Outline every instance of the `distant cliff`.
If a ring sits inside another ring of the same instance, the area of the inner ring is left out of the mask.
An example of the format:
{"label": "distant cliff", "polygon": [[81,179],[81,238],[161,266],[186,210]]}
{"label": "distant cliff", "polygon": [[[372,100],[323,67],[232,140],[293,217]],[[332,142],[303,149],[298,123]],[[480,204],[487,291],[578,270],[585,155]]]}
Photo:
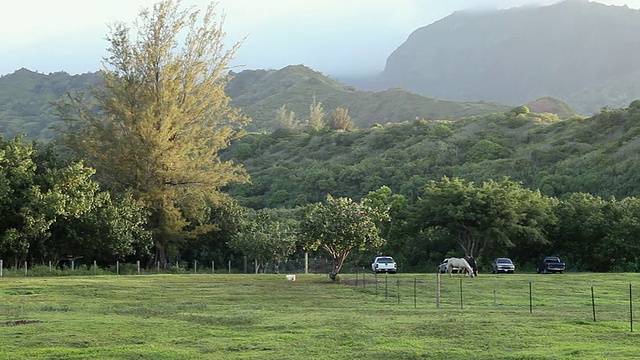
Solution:
{"label": "distant cliff", "polygon": [[584,0],[569,0],[544,7],[525,7],[488,11],[460,11],[432,24],[415,30],[401,46],[389,56],[381,79],[387,86],[400,87],[427,96],[453,100],[482,100],[518,104],[549,95],[564,100],[579,112],[590,114],[605,106],[624,107],[640,95],[640,11],[618,6],[609,6]]}

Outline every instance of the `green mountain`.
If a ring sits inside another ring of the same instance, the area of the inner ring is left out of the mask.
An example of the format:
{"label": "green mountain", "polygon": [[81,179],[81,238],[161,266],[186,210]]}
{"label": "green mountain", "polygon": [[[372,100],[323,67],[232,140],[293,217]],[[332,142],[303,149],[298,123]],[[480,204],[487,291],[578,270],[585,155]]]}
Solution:
{"label": "green mountain", "polygon": [[[464,117],[507,111],[514,106],[482,101],[473,102],[449,101],[429,98],[398,89],[391,89],[377,92],[363,91],[336,81],[302,65],[296,65],[277,70],[247,70],[237,73],[231,73],[233,77],[227,88],[227,93],[232,99],[233,105],[242,108],[243,112],[253,119],[246,130],[270,132],[275,129],[276,111],[283,105],[295,113],[300,122],[309,116],[309,107],[314,100],[320,102],[327,114],[335,108],[346,108],[357,127],[366,128],[376,124],[383,124],[415,119],[458,119]],[[49,127],[57,121],[51,103],[59,100],[68,92],[86,91],[88,85],[95,84],[99,79],[99,73],[72,75],[62,72],[45,75],[25,69],[21,69],[13,73],[0,77],[0,134],[7,139],[24,132],[30,140],[49,140],[54,134]],[[545,102],[556,104],[539,111],[557,113],[564,117],[576,114],[569,106],[556,99],[549,99]]]}
{"label": "green mountain", "polygon": [[[428,98],[399,89],[391,89],[379,92],[363,91],[336,81],[302,65],[284,67],[280,70],[248,70],[232,74],[233,78],[226,91],[233,101],[233,105],[239,107],[254,120],[246,130],[253,131],[273,131],[277,109],[284,105],[297,114],[298,120],[304,121],[309,113],[309,107],[314,100],[321,102],[326,113],[338,107],[346,108],[357,127],[366,128],[378,123],[391,123],[419,118],[432,119],[457,119],[462,117],[506,111],[514,106],[490,102],[459,102]],[[95,84],[99,79],[99,73],[72,75],[62,72],[45,75],[25,69],[21,69],[11,74],[0,77],[0,134],[7,139],[26,132],[28,139],[46,140],[54,136],[49,126],[57,120],[51,103],[59,100],[68,92],[86,91],[88,85]]]}
{"label": "green mountain", "polygon": [[457,119],[462,117],[499,112],[510,109],[514,106],[485,101],[469,102],[451,101],[429,98],[396,88],[377,92],[359,90],[336,81],[302,65],[292,65],[279,70],[247,70],[232,74],[234,78],[227,88],[227,93],[233,100],[234,105],[242,108],[245,113],[254,119],[254,123],[250,125],[249,130],[275,130],[276,111],[283,105],[295,113],[298,120],[303,121],[309,116],[309,107],[314,100],[321,103],[326,113],[339,107],[348,109],[351,117],[357,127],[364,128],[377,124],[392,123],[419,118],[432,119]]}
{"label": "green mountain", "polygon": [[591,114],[606,106],[621,107],[640,97],[640,36],[640,11],[621,6],[609,6],[585,0],[567,0],[549,6],[537,7],[529,6],[502,10],[472,11],[459,11],[429,25],[416,30],[388,57],[385,69],[380,80],[387,86],[396,86],[427,96],[463,101],[480,99],[504,103],[519,104],[541,97],[548,96],[564,100],[580,113]]}
{"label": "green mountain", "polygon": [[507,176],[531,189],[540,189],[545,195],[558,196],[571,192],[586,192],[607,198],[611,196],[619,198],[640,196],[640,160],[637,155],[640,150],[640,100],[633,102],[629,108],[604,109],[593,117],[576,116],[563,120],[556,115],[529,112],[528,107],[520,106],[507,112],[464,118],[455,121],[433,120],[415,120],[350,131],[328,131],[312,132],[278,131],[268,134],[250,134],[234,143],[225,153],[226,158],[243,164],[251,176],[253,183],[231,187],[229,192],[245,205],[257,208],[283,206],[293,207],[310,202],[322,201],[327,194],[357,199],[384,185],[410,199],[415,199],[426,181],[456,176],[478,183]]}
{"label": "green mountain", "polygon": [[23,68],[18,70],[11,74],[0,77],[0,135],[7,139],[23,133],[31,140],[49,140],[54,134],[49,128],[52,123],[57,120],[51,103],[60,100],[66,93],[85,90],[87,86],[97,81],[97,73],[90,73],[72,76],[64,72],[51,73],[47,75],[31,71]]}

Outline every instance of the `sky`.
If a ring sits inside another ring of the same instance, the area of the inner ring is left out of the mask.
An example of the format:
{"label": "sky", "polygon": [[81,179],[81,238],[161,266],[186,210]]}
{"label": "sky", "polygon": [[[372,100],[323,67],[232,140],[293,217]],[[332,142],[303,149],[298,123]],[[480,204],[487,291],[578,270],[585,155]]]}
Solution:
{"label": "sky", "polygon": [[[217,11],[225,14],[224,29],[226,33],[225,43],[230,46],[244,39],[232,63],[235,72],[247,69],[277,69],[294,64],[303,64],[330,77],[373,75],[382,71],[387,57],[415,30],[445,17],[458,10],[502,9],[527,5],[551,5],[559,0],[217,0]],[[72,74],[93,72],[102,68],[101,59],[107,55],[105,38],[109,31],[108,25],[118,22],[132,24],[142,9],[152,7],[157,0],[20,0],[3,3],[0,19],[0,76],[25,68],[42,73],[62,71]],[[640,9],[640,0],[596,0],[602,3]],[[182,5],[205,9],[210,0],[182,0]]]}

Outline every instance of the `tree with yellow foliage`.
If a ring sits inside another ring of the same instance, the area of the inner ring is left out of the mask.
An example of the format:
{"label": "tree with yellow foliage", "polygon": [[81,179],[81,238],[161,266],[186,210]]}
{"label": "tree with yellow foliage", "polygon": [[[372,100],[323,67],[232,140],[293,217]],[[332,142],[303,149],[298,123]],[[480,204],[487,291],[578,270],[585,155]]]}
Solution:
{"label": "tree with yellow foliage", "polygon": [[182,11],[180,0],[164,0],[141,12],[133,30],[123,23],[113,24],[107,37],[109,55],[103,59],[102,82],[90,89],[89,96],[70,95],[56,107],[65,126],[60,128],[63,143],[94,167],[100,180],[117,188],[130,190],[145,204],[149,214],[149,226],[155,237],[155,260],[164,264],[193,233],[208,228],[199,225],[208,204],[224,201],[226,197],[219,189],[230,183],[248,181],[248,176],[241,166],[221,159],[218,153],[233,139],[241,135],[241,127],[248,119],[229,105],[230,99],[225,93],[228,77],[229,64],[241,43],[225,50],[223,29],[224,15],[217,14],[215,4],[210,4],[203,12],[192,7]]}

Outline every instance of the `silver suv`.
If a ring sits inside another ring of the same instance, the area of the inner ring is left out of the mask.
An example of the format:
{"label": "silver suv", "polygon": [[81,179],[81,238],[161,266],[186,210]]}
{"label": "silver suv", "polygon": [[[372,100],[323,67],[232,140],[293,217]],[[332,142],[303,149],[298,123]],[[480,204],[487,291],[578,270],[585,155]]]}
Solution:
{"label": "silver suv", "polygon": [[515,271],[515,266],[510,258],[496,258],[492,263],[491,265],[492,269],[492,274],[503,273],[512,273],[512,275]]}

